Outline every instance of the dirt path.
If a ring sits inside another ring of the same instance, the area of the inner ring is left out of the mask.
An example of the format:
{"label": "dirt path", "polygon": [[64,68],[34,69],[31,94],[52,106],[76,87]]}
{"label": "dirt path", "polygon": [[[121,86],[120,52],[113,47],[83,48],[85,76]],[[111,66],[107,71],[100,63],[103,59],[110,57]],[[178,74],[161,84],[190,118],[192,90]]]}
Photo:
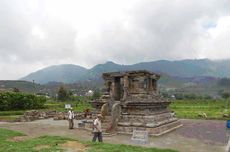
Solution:
{"label": "dirt path", "polygon": [[[152,147],[175,149],[181,152],[224,152],[228,141],[228,137],[230,130],[227,130],[225,126],[225,121],[207,120],[181,120],[184,126],[172,132],[162,136],[158,137],[150,137],[150,144],[143,146]],[[45,120],[40,120],[32,122],[8,123],[0,123],[0,127],[19,131],[24,133],[28,135],[28,138],[38,137],[44,135],[52,135],[65,136],[77,139],[84,140],[92,140],[92,135],[89,131],[81,130],[76,128],[72,130],[69,130],[67,125],[68,125],[67,121],[63,120],[64,121],[54,121],[51,119],[47,119]],[[104,141],[109,143],[124,144],[129,144],[134,145],[131,141],[131,135],[117,135],[110,137],[104,137]],[[77,122],[74,123],[77,124]]]}

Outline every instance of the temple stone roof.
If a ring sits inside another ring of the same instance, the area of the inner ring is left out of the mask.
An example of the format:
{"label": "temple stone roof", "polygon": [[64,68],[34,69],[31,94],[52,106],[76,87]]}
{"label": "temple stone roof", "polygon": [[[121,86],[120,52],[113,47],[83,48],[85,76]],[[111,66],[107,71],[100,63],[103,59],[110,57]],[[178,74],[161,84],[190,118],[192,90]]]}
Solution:
{"label": "temple stone roof", "polygon": [[157,79],[161,78],[160,77],[160,75],[156,73],[151,72],[146,70],[134,70],[132,71],[125,71],[113,72],[103,73],[103,78],[110,77],[122,77],[126,75],[141,75],[139,76],[144,75],[152,75]]}

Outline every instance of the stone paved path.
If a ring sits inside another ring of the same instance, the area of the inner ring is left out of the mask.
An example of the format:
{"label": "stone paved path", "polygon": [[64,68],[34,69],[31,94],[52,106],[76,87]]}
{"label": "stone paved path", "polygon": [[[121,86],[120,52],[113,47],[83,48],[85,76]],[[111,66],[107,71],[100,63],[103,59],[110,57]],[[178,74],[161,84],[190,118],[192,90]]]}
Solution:
{"label": "stone paved path", "polygon": [[[184,126],[174,131],[159,137],[150,137],[150,144],[141,146],[151,147],[166,148],[173,149],[177,150],[181,152],[226,152],[226,148],[230,134],[230,130],[226,129],[225,121],[211,120],[180,120]],[[53,121],[51,118],[46,120],[40,120],[31,122],[19,123],[0,123],[0,127],[6,128],[19,131],[25,133],[31,138],[40,136],[45,135],[52,135],[65,136],[82,140],[91,140],[92,135],[89,131],[81,130],[76,128],[72,130],[68,130],[68,123],[66,120],[60,121]],[[117,135],[110,137],[104,137],[104,141],[109,143],[122,144],[129,144],[134,145],[131,140],[131,135]]]}
{"label": "stone paved path", "polygon": [[182,120],[182,121],[184,125],[183,127],[177,130],[177,133],[188,138],[194,138],[199,139],[203,141],[205,141],[210,144],[214,144],[218,143],[227,144],[229,137],[228,139],[228,134],[230,131],[226,127],[226,123],[225,121],[207,120],[193,120],[195,121],[189,120]]}

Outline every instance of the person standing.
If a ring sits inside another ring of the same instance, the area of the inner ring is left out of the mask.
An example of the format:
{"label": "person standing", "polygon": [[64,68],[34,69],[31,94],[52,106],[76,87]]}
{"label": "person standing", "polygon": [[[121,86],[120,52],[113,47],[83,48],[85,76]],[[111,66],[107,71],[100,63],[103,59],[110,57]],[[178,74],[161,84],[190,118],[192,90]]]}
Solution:
{"label": "person standing", "polygon": [[68,117],[69,125],[69,129],[73,129],[74,125],[74,113],[72,107],[71,107],[68,112]]}
{"label": "person standing", "polygon": [[94,120],[93,125],[93,133],[94,135],[92,141],[95,142],[98,137],[98,139],[99,142],[103,142],[102,135],[102,127],[101,126],[102,116],[103,115],[99,114],[97,115],[97,119]]}

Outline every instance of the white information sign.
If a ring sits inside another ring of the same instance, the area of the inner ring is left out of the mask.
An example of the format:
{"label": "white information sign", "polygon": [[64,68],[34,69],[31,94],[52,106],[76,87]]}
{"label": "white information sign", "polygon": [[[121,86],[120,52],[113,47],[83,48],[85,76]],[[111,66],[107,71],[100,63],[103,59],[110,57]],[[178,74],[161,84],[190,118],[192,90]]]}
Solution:
{"label": "white information sign", "polygon": [[71,108],[71,104],[65,104],[65,109],[67,109]]}

